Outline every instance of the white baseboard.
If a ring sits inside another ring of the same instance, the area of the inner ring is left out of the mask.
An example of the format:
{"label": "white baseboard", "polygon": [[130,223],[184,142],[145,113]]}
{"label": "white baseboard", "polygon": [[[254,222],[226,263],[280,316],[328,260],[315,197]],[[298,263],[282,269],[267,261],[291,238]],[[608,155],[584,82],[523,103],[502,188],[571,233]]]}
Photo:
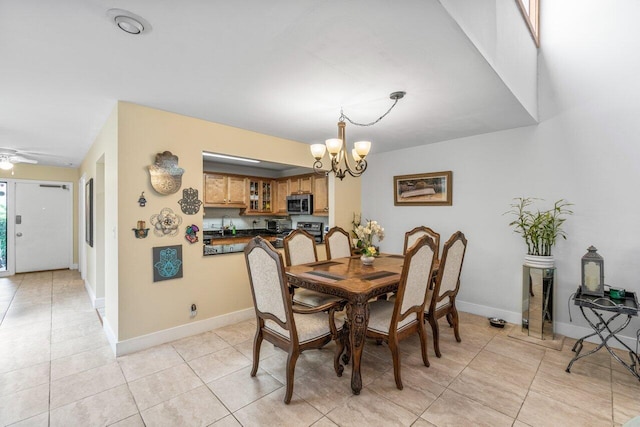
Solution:
{"label": "white baseboard", "polygon": [[111,348],[114,355],[117,355],[116,349],[117,339],[115,334],[111,326],[106,317],[102,317],[103,323],[103,329],[104,331]]}
{"label": "white baseboard", "polygon": [[85,285],[85,289],[87,292],[91,303],[93,308],[97,309],[98,308],[103,308],[105,305],[105,298],[97,298],[95,294],[93,289],[90,284],[87,280],[84,281]]}
{"label": "white baseboard", "polygon": [[[478,315],[485,317],[496,317],[501,318],[510,323],[520,325],[522,321],[522,313],[496,309],[492,307],[456,300],[456,305],[459,311],[465,312]],[[594,332],[592,329],[587,327],[575,325],[570,323],[554,322],[554,332],[570,338],[578,339]],[[632,349],[636,350],[636,338],[622,335],[618,335],[617,338]],[[622,345],[613,339],[609,339],[608,345],[614,348],[624,349]],[[586,341],[598,344],[602,341],[596,336],[585,340]]]}
{"label": "white baseboard", "polygon": [[254,318],[255,314],[254,307],[250,308],[186,324],[141,336],[117,342],[114,339],[115,349],[116,356],[121,356],[149,348],[158,345],[205,332],[218,328]]}

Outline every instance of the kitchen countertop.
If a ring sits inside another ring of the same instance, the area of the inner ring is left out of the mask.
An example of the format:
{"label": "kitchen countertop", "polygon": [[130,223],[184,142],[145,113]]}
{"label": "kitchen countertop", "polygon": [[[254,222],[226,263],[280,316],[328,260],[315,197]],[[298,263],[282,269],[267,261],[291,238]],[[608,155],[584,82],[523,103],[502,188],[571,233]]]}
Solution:
{"label": "kitchen countertop", "polygon": [[203,240],[207,240],[211,243],[203,245],[203,253],[205,256],[243,252],[247,244],[256,236],[260,236],[274,245],[278,239],[278,234],[272,231],[265,229],[250,229],[244,230],[238,229],[235,234],[230,230],[205,230]]}

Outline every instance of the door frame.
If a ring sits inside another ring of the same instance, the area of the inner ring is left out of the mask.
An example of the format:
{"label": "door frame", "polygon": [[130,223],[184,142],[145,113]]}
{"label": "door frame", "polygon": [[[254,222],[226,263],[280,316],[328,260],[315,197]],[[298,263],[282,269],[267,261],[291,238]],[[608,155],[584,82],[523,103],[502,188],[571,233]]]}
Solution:
{"label": "door frame", "polygon": [[[69,224],[69,228],[73,234],[74,231],[73,222],[74,217],[73,212],[73,195],[75,190],[75,186],[73,182],[59,181],[48,181],[21,179],[1,179],[7,183],[7,240],[7,258],[8,256],[7,269],[5,272],[0,272],[0,277],[15,275],[15,217],[16,213],[15,208],[17,183],[23,183],[51,185],[68,185],[71,196],[71,207],[70,212],[73,214],[68,218]],[[73,235],[69,240],[69,246],[68,250],[69,256],[69,269],[74,269],[73,255],[74,245]]]}

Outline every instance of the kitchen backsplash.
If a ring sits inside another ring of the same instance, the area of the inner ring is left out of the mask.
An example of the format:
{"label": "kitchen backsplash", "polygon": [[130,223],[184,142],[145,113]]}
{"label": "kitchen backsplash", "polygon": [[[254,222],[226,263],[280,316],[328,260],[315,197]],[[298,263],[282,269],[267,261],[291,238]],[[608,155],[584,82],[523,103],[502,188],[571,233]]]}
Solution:
{"label": "kitchen backsplash", "polygon": [[[220,229],[223,215],[224,215],[224,225],[229,227],[231,220],[237,229],[241,229],[266,228],[265,219],[273,219],[273,216],[239,216],[239,210],[233,209],[205,208],[205,215],[203,219],[203,230]],[[295,215],[290,217],[292,224],[292,228],[296,227],[297,222],[322,222],[326,228],[329,218],[309,215]]]}

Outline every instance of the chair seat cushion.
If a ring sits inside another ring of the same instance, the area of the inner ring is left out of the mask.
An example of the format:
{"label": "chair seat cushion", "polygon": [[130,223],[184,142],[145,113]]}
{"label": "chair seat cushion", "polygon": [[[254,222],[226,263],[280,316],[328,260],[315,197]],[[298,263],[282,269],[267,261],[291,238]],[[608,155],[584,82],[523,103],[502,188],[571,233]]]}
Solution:
{"label": "chair seat cushion", "polygon": [[[331,334],[327,312],[320,313],[304,314],[294,313],[294,319],[298,333],[299,345]],[[282,328],[276,322],[266,319],[264,327],[290,341],[289,331]],[[337,331],[342,329],[342,321],[335,320]]]}
{"label": "chair seat cushion", "polygon": [[293,298],[293,302],[307,307],[316,307],[327,303],[340,301],[340,298],[311,290],[307,289],[301,289],[299,288],[295,290]]}
{"label": "chair seat cushion", "polygon": [[[389,330],[395,302],[386,300],[377,300],[370,303],[370,314],[369,318],[368,329],[378,333],[389,334]],[[417,318],[413,315],[410,315],[398,324],[398,331],[399,331],[417,322]]]}

